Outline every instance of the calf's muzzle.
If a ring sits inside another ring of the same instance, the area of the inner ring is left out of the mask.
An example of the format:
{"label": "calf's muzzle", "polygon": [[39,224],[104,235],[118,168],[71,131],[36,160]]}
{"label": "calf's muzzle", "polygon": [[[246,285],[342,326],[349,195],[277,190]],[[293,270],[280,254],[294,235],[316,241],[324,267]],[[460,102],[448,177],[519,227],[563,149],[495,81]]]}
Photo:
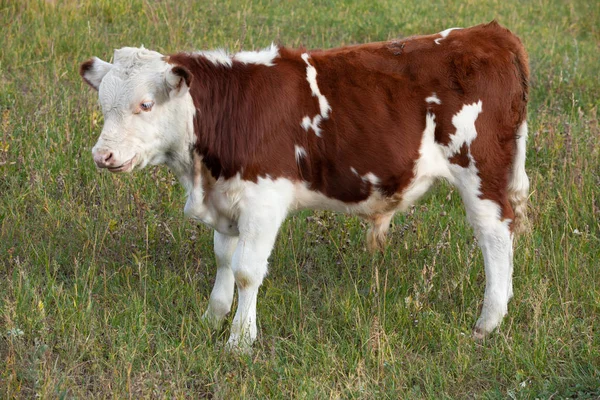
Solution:
{"label": "calf's muzzle", "polygon": [[99,150],[97,151],[93,151],[93,157],[94,161],[99,168],[107,168],[116,166],[115,163],[115,158],[112,152],[107,150]]}

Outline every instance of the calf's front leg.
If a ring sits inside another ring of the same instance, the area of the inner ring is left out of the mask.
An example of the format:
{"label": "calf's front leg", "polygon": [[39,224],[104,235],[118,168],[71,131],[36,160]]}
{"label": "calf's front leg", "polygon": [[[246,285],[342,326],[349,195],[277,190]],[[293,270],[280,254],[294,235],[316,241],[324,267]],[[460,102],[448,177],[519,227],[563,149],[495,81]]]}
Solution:
{"label": "calf's front leg", "polygon": [[267,272],[268,258],[272,250],[279,228],[285,217],[285,209],[279,207],[278,211],[270,207],[241,217],[239,221],[240,231],[240,237],[233,256],[232,267],[233,274],[238,291],[238,304],[235,316],[232,323],[230,337],[227,344],[228,348],[245,352],[249,351],[252,344],[257,337],[256,314],[256,309],[258,290]]}
{"label": "calf's front leg", "polygon": [[209,323],[215,328],[219,327],[225,317],[230,311],[232,305],[234,292],[234,277],[231,268],[232,258],[238,242],[238,237],[225,235],[215,231],[214,234],[214,249],[217,266],[217,270],[215,282],[209,300],[209,304],[207,309],[202,318]]}

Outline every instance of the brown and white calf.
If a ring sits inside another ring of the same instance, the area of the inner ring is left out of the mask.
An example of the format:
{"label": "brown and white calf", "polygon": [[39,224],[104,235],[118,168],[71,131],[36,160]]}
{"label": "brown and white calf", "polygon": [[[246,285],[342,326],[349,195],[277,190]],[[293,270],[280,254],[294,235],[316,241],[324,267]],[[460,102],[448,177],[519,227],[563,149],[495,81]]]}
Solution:
{"label": "brown and white calf", "polygon": [[362,215],[373,223],[366,237],[370,248],[381,247],[393,215],[415,203],[439,177],[457,186],[484,256],[486,283],[483,307],[474,335],[482,336],[499,326],[512,293],[513,235],[524,223],[529,184],[525,170],[526,112],[528,89],[528,60],[520,39],[494,22],[465,29],[450,29],[432,35],[325,50],[289,49],[273,45],[263,51],[229,54],[221,50],[164,55],[142,48],[124,48],[115,51],[113,64],[94,58],[82,64],[80,73],[85,81],[97,90],[106,123],[92,152],[96,166],[115,172],[125,172],[151,164],[168,164],[189,192],[184,214],[213,227],[217,272],[205,318],[218,325],[230,310],[236,283],[239,299],[228,344],[246,349],[256,338],[256,304],[258,290],[267,272],[267,262],[281,224],[289,213],[301,209],[326,209]]}

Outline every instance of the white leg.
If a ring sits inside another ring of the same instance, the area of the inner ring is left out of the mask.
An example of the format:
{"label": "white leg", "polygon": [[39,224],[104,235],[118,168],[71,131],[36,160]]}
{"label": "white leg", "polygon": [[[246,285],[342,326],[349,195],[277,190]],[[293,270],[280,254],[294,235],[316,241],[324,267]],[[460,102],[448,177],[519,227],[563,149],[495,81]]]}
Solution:
{"label": "white leg", "polygon": [[210,296],[208,308],[203,316],[204,319],[216,328],[218,328],[227,314],[229,313],[232,304],[234,291],[234,277],[231,268],[232,258],[238,242],[238,237],[228,236],[215,231],[214,234],[214,249],[217,266],[217,272],[215,282]]}
{"label": "white leg", "polygon": [[[256,314],[257,297],[260,284],[253,282],[252,286],[242,287],[238,286],[238,307],[231,328],[230,336],[226,346],[230,349],[243,352],[249,352],[252,344],[256,339],[257,335]],[[264,272],[266,275],[266,267]]]}
{"label": "white leg", "polygon": [[289,202],[284,197],[272,192],[261,194],[251,199],[251,204],[240,217],[238,223],[240,234],[240,239],[233,257],[232,268],[238,292],[238,306],[232,323],[230,337],[227,344],[229,348],[242,351],[249,351],[251,345],[257,337],[256,316],[256,307],[258,290],[267,272],[267,261],[275,242],[279,228],[286,216]]}
{"label": "white leg", "polygon": [[498,219],[494,221],[488,221],[488,225],[480,229],[478,235],[479,244],[483,254],[485,266],[486,284],[482,312],[476,324],[474,334],[476,338],[481,338],[493,330],[499,325],[507,311],[508,300],[512,294],[511,286],[512,244],[512,236],[508,226],[508,221],[502,222]]}
{"label": "white leg", "polygon": [[231,348],[236,348],[243,351],[248,350],[251,345],[257,337],[256,316],[256,306],[258,290],[267,272],[267,261],[273,247],[281,221],[265,220],[267,219],[250,224],[257,230],[242,231],[238,245],[234,254],[232,267],[238,292],[238,307],[231,328],[231,334],[227,344]]}
{"label": "white leg", "polygon": [[482,338],[498,326],[507,312],[508,301],[512,293],[511,283],[512,265],[512,234],[509,227],[510,219],[501,220],[501,206],[493,201],[480,198],[480,180],[476,168],[472,165],[466,169],[456,166],[451,166],[455,179],[455,183],[461,194],[467,213],[467,218],[473,227],[483,254],[485,267],[486,283],[482,312],[476,324],[474,334],[476,338]]}

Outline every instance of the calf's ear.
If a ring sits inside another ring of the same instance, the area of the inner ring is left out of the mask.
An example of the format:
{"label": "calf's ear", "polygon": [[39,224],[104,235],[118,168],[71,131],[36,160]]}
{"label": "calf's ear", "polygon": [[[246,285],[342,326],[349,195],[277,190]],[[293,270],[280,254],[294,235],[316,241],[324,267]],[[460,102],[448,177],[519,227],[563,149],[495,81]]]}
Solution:
{"label": "calf's ear", "polygon": [[184,67],[178,65],[174,65],[167,70],[165,76],[165,80],[170,97],[184,95],[189,89],[192,80],[192,76],[190,72]]}
{"label": "calf's ear", "polygon": [[89,84],[94,89],[98,90],[101,82],[105,75],[113,68],[112,64],[104,61],[96,57],[94,57],[81,64],[79,72],[85,82]]}

